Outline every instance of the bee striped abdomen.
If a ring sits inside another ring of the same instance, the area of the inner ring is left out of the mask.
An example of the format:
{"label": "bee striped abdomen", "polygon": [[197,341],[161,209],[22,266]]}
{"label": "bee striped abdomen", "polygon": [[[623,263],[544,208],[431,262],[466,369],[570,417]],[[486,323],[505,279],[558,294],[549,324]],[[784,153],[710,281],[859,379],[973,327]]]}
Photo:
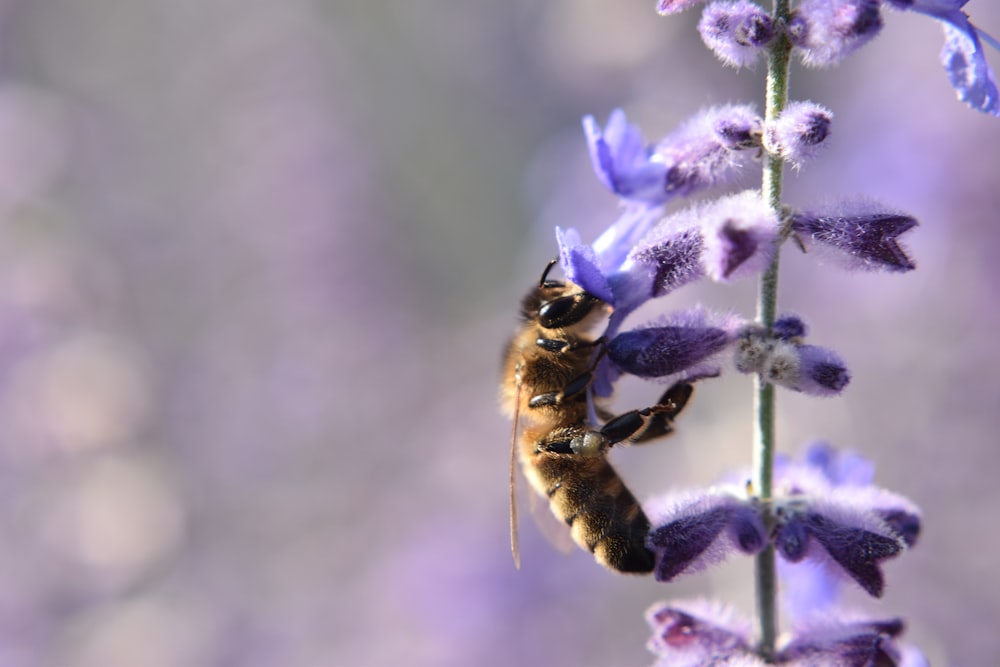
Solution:
{"label": "bee striped abdomen", "polygon": [[602,565],[623,573],[647,573],[653,569],[653,554],[646,549],[645,540],[651,526],[637,500],[608,461],[602,457],[586,458],[573,455],[540,452],[535,454],[531,467],[537,480],[549,498],[552,512],[570,526],[572,538],[580,547],[592,552]]}

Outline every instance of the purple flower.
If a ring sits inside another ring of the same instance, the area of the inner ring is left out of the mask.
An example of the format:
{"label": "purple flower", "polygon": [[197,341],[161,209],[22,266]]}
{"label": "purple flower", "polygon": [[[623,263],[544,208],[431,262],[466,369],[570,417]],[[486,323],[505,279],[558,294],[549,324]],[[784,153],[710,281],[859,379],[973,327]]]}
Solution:
{"label": "purple flower", "polygon": [[764,9],[748,0],[724,0],[709,4],[705,9],[698,26],[699,31],[705,44],[726,64],[736,67],[748,67],[756,63],[764,48],[771,42],[775,35],[772,18]]}
{"label": "purple flower", "polygon": [[585,116],[582,122],[594,171],[603,184],[611,191],[624,199],[658,205],[666,201],[664,182],[666,167],[662,162],[653,159],[651,147],[646,145],[641,132],[637,126],[629,123],[623,110],[615,109],[611,114],[604,129],[600,128],[593,116]]}
{"label": "purple flower", "polygon": [[760,552],[768,542],[767,532],[757,506],[736,489],[716,489],[693,494],[671,494],[652,500],[645,509],[654,526],[647,539],[647,545],[655,554],[654,576],[659,581],[668,582],[680,575],[696,572],[723,561],[736,552],[752,555]]}
{"label": "purple flower", "polygon": [[917,221],[912,217],[870,200],[859,199],[835,203],[822,210],[804,211],[793,214],[790,220],[791,228],[805,248],[821,250],[847,269],[864,270],[883,270],[901,272],[912,270],[916,265],[898,241],[898,237],[917,225]]}
{"label": "purple flower", "polygon": [[647,643],[647,648],[661,659],[655,665],[666,667],[701,667],[705,665],[757,667],[764,667],[765,663],[753,654],[749,639],[750,623],[738,617],[732,609],[706,600],[690,600],[668,603],[659,603],[646,610],[646,619],[653,632]]}
{"label": "purple flower", "polygon": [[885,0],[892,6],[898,9],[918,12],[942,21],[946,40],[941,55],[941,59],[953,87],[956,91],[958,98],[976,110],[1000,117],[1000,97],[992,70],[986,60],[982,44],[984,40],[996,49],[1000,49],[998,41],[973,25],[962,8],[969,0]]}
{"label": "purple flower", "polygon": [[[845,572],[851,572],[850,578],[865,581],[867,590],[881,588],[881,575],[876,563],[853,563],[850,556],[845,557],[838,540],[876,541],[875,549],[896,550],[887,541],[864,534],[866,532],[894,539],[897,546],[913,547],[919,534],[921,519],[919,509],[906,498],[873,486],[874,468],[871,462],[850,450],[838,450],[821,441],[810,444],[799,461],[781,455],[776,462],[775,475],[788,503],[782,510],[785,520],[778,541],[786,551],[786,559],[779,562],[786,605],[796,617],[805,618],[824,613],[837,601]],[[792,516],[803,509],[795,505],[803,498],[823,499],[834,504],[833,508],[818,504],[822,512],[841,516],[838,523],[852,527],[818,539],[815,534],[828,532],[820,525],[808,526],[809,522]],[[802,553],[805,561],[798,563],[787,555]],[[841,564],[833,553],[838,553],[848,564]],[[824,540],[833,546],[827,547]]]}
{"label": "purple flower", "polygon": [[561,266],[566,277],[615,308],[605,335],[612,337],[617,333],[624,318],[649,299],[665,295],[680,287],[706,275],[718,281],[726,281],[763,271],[773,254],[777,240],[779,220],[776,213],[765,204],[757,191],[748,191],[691,207],[651,224],[657,214],[653,209],[630,207],[592,246],[582,245],[577,231],[557,229]]}
{"label": "purple flower", "polygon": [[[750,640],[750,623],[736,614],[731,608],[701,599],[654,604],[644,615],[653,632],[646,647],[659,657],[656,667],[701,667],[707,665],[719,667],[763,667],[766,663],[754,653]],[[844,667],[870,667],[877,665],[900,667],[925,667],[929,664],[916,648],[898,642],[905,626],[900,619],[873,620],[866,618],[827,619],[806,624],[798,623],[779,648],[773,664],[789,667],[814,667],[821,665]]]}
{"label": "purple flower", "polygon": [[833,116],[832,112],[818,104],[807,101],[791,102],[776,119],[765,124],[763,139],[764,145],[770,153],[787,161],[798,169],[805,162],[816,156],[829,134]]}
{"label": "purple flower", "polygon": [[815,396],[830,396],[840,394],[850,381],[850,375],[844,361],[834,352],[826,348],[804,344],[799,336],[789,336],[788,333],[805,332],[805,324],[795,316],[786,316],[779,321],[781,326],[771,335],[754,325],[748,326],[740,333],[734,357],[734,366],[740,373],[757,373],[767,382]]}
{"label": "purple flower", "polygon": [[835,502],[823,499],[804,500],[794,498],[778,506],[778,528],[773,541],[777,550],[788,562],[797,563],[807,558],[835,575],[846,573],[873,597],[881,597],[884,590],[884,580],[880,567],[881,561],[898,555],[907,547],[903,539],[873,512],[846,502]]}
{"label": "purple flower", "polygon": [[681,372],[703,362],[722,350],[735,340],[735,328],[731,323],[727,326],[713,323],[702,308],[676,313],[659,326],[648,326],[621,333],[611,340],[608,346],[608,357],[621,370],[636,376],[661,378]]}
{"label": "purple flower", "polygon": [[582,120],[593,168],[597,176],[606,187],[625,201],[652,207],[661,206],[674,197],[687,195],[723,182],[748,162],[744,150],[760,145],[761,120],[750,105],[727,105],[701,111],[673,132],[654,145],[647,145],[639,128],[628,122],[624,110],[614,109],[603,131],[591,115]]}
{"label": "purple flower", "polygon": [[772,330],[773,335],[780,339],[787,341],[798,341],[804,337],[807,332],[807,328],[804,322],[797,315],[781,315],[774,323]]}
{"label": "purple flower", "polygon": [[750,162],[750,152],[746,150],[760,145],[761,120],[751,105],[727,105],[702,110],[657,144],[655,151],[666,167],[665,188],[669,197],[686,196],[730,180],[734,174]]}
{"label": "purple flower", "polygon": [[[646,542],[655,557],[654,576],[661,581],[670,581],[682,574],[699,571],[738,552],[753,555],[772,542],[783,561],[794,564],[807,563],[809,568],[794,570],[798,578],[826,604],[836,599],[836,581],[850,578],[871,595],[880,597],[885,587],[880,563],[903,552],[912,542],[899,527],[913,527],[914,540],[920,525],[919,510],[906,499],[878,488],[851,483],[837,485],[829,476],[837,460],[843,468],[834,474],[860,480],[865,467],[847,455],[843,458],[827,449],[825,466],[809,462],[798,464],[784,460],[776,469],[776,493],[772,500],[774,528],[769,531],[764,528],[763,507],[754,498],[748,498],[738,485],[718,487],[703,492],[668,495],[651,501],[644,507],[653,527]],[[819,444],[810,449],[810,453],[822,452]]]}
{"label": "purple flower", "polygon": [[804,0],[795,11],[788,25],[789,39],[797,49],[803,63],[808,66],[827,67],[838,63],[876,36],[882,27],[878,0]]}
{"label": "purple flower", "polygon": [[846,667],[868,667],[876,665],[899,667],[924,667],[928,664],[922,654],[914,648],[897,642],[904,629],[901,619],[889,619],[876,621],[864,619],[846,621],[829,619],[822,622],[799,626],[780,652],[777,660],[778,664],[793,666],[818,665],[836,665]]}

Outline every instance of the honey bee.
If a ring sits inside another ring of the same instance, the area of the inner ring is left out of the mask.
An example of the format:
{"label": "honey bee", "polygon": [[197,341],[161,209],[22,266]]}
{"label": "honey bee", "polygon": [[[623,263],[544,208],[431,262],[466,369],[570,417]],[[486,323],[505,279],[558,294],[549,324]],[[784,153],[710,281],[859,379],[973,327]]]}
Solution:
{"label": "honey bee", "polygon": [[[557,260],[549,262],[536,286],[527,293],[521,304],[521,326],[508,343],[504,356],[501,400],[503,408],[513,416],[510,467],[511,542],[515,564],[519,567],[516,508],[514,499],[515,453],[519,451],[523,472],[536,493],[548,499],[552,514],[566,522],[576,545],[593,553],[597,561],[614,572],[642,574],[653,570],[654,556],[644,544],[651,525],[638,502],[607,459],[608,448],[622,442],[645,442],[672,432],[672,421],[684,407],[693,392],[691,384],[681,381],[668,388],[656,405],[613,417],[599,404],[592,408],[587,399],[596,363],[603,353],[604,340],[590,336],[590,329],[611,310],[605,302],[572,283],[549,280],[548,275]],[[605,422],[599,427],[591,414]]]}

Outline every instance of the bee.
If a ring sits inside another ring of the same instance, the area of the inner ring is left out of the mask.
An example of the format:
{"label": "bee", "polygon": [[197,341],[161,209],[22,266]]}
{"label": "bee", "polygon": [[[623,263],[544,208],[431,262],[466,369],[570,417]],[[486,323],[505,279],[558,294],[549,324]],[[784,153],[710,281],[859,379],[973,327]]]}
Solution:
{"label": "bee", "polygon": [[[651,524],[636,499],[607,459],[608,450],[615,444],[645,442],[672,432],[672,422],[688,401],[694,388],[687,382],[679,382],[668,388],[656,405],[614,417],[601,405],[587,402],[596,363],[603,354],[605,340],[592,337],[589,332],[610,310],[607,303],[572,283],[547,279],[557,260],[551,261],[521,303],[521,326],[508,343],[504,354],[501,399],[504,410],[513,416],[510,465],[511,542],[515,565],[519,567],[516,508],[514,496],[515,458],[519,452],[523,472],[536,493],[548,499],[552,513],[569,525],[574,543],[593,554],[599,563],[615,572],[640,574],[652,571],[655,557],[644,545]],[[605,422],[597,426],[597,417]]]}

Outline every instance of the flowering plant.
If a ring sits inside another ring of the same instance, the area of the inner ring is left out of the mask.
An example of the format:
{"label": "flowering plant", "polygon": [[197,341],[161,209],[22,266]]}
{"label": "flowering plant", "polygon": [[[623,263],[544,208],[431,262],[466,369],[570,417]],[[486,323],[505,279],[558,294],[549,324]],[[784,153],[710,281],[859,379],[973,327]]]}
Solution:
{"label": "flowering plant", "polygon": [[[754,375],[756,423],[752,470],[731,484],[665,495],[646,504],[651,526],[645,544],[655,558],[654,576],[665,583],[741,553],[756,557],[757,608],[753,630],[728,607],[704,601],[659,603],[646,614],[654,633],[649,645],[662,665],[926,665],[920,651],[901,642],[902,620],[858,618],[837,608],[838,590],[846,581],[879,598],[885,586],[881,563],[915,546],[921,529],[921,512],[910,500],[872,485],[873,467],[857,454],[814,442],[799,461],[776,455],[774,427],[775,387],[822,397],[840,395],[852,379],[846,363],[834,350],[807,342],[808,326],[798,314],[778,314],[778,255],[789,240],[812,256],[831,259],[847,270],[909,272],[917,266],[900,240],[918,221],[893,207],[863,197],[794,210],[781,202],[784,166],[800,169],[819,156],[833,127],[834,112],[812,101],[789,101],[788,70],[793,56],[812,68],[836,65],[878,35],[889,10],[917,12],[941,22],[946,38],[940,58],[958,98],[975,110],[1000,117],[1000,96],[982,44],[1000,49],[998,42],[973,24],[963,9],[968,0],[800,0],[776,0],[770,12],[748,0],[714,0],[706,5],[698,28],[704,42],[727,66],[748,67],[765,55],[768,63],[765,113],[745,103],[705,108],[662,139],[649,143],[621,109],[613,111],[603,126],[591,115],[582,120],[594,174],[621,202],[620,216],[590,244],[575,229],[556,228],[560,265],[567,279],[612,307],[587,387],[588,400],[609,395],[622,373],[677,383],[718,376],[727,353],[733,370]],[[756,319],[715,314],[701,308],[670,314],[653,323],[627,328],[626,319],[646,302],[703,279],[726,283],[749,276],[760,276]],[[666,213],[670,203],[725,184],[762,161],[762,189],[729,194]],[[781,639],[778,632],[778,578],[784,582],[783,601],[793,629]],[[659,0],[658,12],[671,15],[700,3],[695,0]]]}

